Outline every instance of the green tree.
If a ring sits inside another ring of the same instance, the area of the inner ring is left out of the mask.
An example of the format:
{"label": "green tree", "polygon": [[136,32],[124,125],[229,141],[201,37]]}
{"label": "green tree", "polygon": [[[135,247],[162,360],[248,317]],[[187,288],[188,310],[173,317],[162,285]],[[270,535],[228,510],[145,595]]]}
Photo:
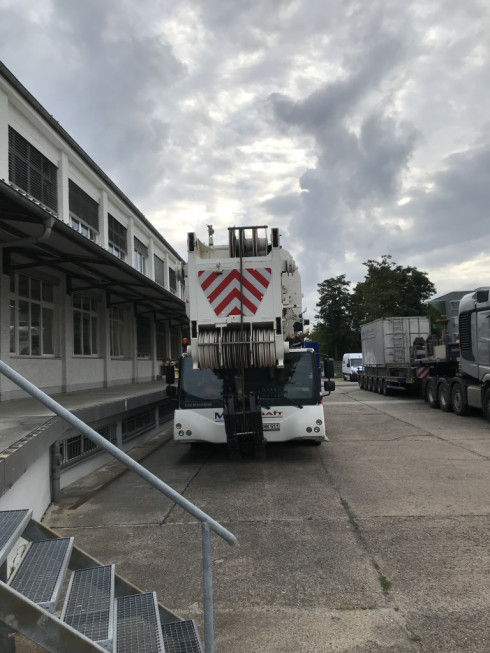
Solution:
{"label": "green tree", "polygon": [[380,261],[371,259],[363,264],[368,268],[364,281],[357,284],[352,297],[352,302],[355,309],[353,317],[354,324],[357,328],[360,324],[384,317],[412,316],[429,314],[429,308],[425,301],[435,293],[435,288],[433,284],[425,273],[412,266],[404,267],[396,264],[390,255],[383,255]]}
{"label": "green tree", "polygon": [[319,339],[321,352],[337,360],[341,358],[344,352],[351,351],[353,346],[359,347],[358,341],[352,327],[352,296],[349,289],[350,283],[346,279],[344,274],[328,279],[318,284],[318,289],[320,298],[317,304],[318,313],[315,318],[319,321],[311,335]]}

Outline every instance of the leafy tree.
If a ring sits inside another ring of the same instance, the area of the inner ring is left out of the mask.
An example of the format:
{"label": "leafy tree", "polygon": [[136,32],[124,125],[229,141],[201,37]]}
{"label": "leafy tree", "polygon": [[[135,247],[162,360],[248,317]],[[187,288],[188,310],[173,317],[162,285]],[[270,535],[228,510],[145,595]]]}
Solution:
{"label": "leafy tree", "polygon": [[356,326],[360,324],[384,317],[390,317],[424,315],[429,313],[428,305],[423,303],[435,293],[435,287],[428,278],[427,273],[423,272],[412,266],[405,267],[395,264],[390,255],[383,255],[380,261],[370,259],[363,264],[367,267],[367,273],[364,281],[357,284],[352,299],[355,309],[354,322]]}
{"label": "leafy tree", "polygon": [[380,260],[371,259],[363,263],[367,269],[364,281],[358,283],[352,293],[345,274],[327,279],[318,285],[319,296],[317,321],[311,333],[311,338],[319,342],[321,352],[339,360],[345,352],[360,351],[360,325],[380,318],[425,315],[429,315],[435,324],[435,316],[429,304],[423,303],[435,293],[435,288],[426,273],[411,266],[404,267],[395,263],[390,255],[383,255]]}
{"label": "leafy tree", "polygon": [[342,357],[343,353],[352,349],[353,343],[357,341],[352,326],[352,296],[349,289],[350,283],[346,279],[344,274],[323,281],[318,286],[320,298],[317,304],[318,312],[316,317],[321,323],[315,327],[314,334],[321,338],[320,342],[322,351],[337,360]]}
{"label": "leafy tree", "polygon": [[330,348],[328,342],[328,338],[325,324],[321,322],[316,322],[313,326],[310,332],[309,337],[310,341],[318,342],[319,346],[319,352],[321,357],[330,356]]}

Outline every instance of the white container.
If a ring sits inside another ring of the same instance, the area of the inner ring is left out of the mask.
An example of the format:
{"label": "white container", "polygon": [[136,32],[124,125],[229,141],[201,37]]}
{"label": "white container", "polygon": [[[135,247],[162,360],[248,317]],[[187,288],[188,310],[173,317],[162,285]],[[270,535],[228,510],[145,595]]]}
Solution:
{"label": "white container", "polygon": [[425,316],[416,316],[414,317],[402,317],[382,318],[361,326],[361,341],[364,367],[371,366],[384,366],[389,365],[410,366],[410,350],[416,337],[420,337],[425,340],[430,334],[430,319]]}

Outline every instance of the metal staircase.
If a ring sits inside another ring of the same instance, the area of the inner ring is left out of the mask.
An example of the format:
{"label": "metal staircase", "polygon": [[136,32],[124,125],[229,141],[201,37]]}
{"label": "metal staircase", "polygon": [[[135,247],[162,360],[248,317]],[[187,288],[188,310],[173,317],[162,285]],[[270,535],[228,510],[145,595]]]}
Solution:
{"label": "metal staircase", "polygon": [[[13,632],[21,633],[48,651],[54,653],[101,651],[116,653],[203,653],[195,620],[181,620],[166,608],[158,604],[155,592],[142,592],[115,574],[114,565],[102,565],[74,545],[73,538],[61,538],[41,524],[33,520],[31,509],[0,511],[0,619],[4,624],[4,639],[0,639],[0,651],[9,653],[15,650]],[[20,562],[11,574],[7,567],[9,554],[23,539],[27,542]],[[68,583],[66,576],[70,568],[72,572]]]}
{"label": "metal staircase", "polygon": [[[5,523],[0,525],[0,653],[13,653],[14,649],[9,647],[9,635],[5,625],[38,643],[41,636],[45,650],[55,653],[80,653],[110,650],[114,653],[199,653],[203,651],[194,622],[181,620],[158,604],[153,594],[147,595],[116,575],[114,597],[107,588],[112,586],[112,565],[109,570],[93,572],[93,568],[104,566],[74,546],[72,540],[64,545],[72,550],[67,563],[70,569],[84,569],[86,573],[74,579],[71,584],[75,593],[62,612],[62,619],[57,619],[47,607],[56,605],[55,592],[62,576],[60,567],[57,579],[49,578],[54,590],[48,600],[42,599],[42,606],[7,582],[6,560],[9,552],[20,536],[31,542],[60,539],[55,533],[32,520],[30,510],[6,511]],[[232,546],[237,543],[236,537],[219,523],[90,427],[6,364],[0,360],[0,372],[67,422],[74,428],[122,463],[161,493],[172,500],[193,517],[201,522],[204,636],[205,653],[214,653],[212,558],[211,531]],[[30,564],[33,576],[32,581],[26,571],[26,586],[46,585],[49,573],[41,568],[41,562]],[[45,557],[54,568],[52,549]],[[103,615],[107,615],[107,627],[104,632]],[[110,638],[110,623],[113,623],[114,637]],[[57,549],[58,555],[53,557],[65,559]],[[34,576],[43,573],[42,579]],[[19,577],[19,587],[24,586]],[[56,545],[46,544],[47,549]],[[103,594],[109,591],[109,599]],[[111,607],[115,598],[117,605]]]}

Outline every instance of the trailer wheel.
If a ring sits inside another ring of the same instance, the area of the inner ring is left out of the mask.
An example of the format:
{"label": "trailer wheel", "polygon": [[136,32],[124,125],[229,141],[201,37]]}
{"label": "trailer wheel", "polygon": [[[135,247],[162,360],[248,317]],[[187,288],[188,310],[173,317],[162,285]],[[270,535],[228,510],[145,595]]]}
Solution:
{"label": "trailer wheel", "polygon": [[427,400],[430,407],[435,409],[439,407],[439,403],[437,393],[436,382],[432,379],[430,379],[427,384],[426,391]]}
{"label": "trailer wheel", "polygon": [[377,385],[377,390],[378,394],[382,394],[383,390],[383,384],[384,380],[382,378],[378,378]]}
{"label": "trailer wheel", "polygon": [[382,388],[382,392],[384,396],[390,396],[391,394],[391,389],[388,385],[385,379],[383,381]]}
{"label": "trailer wheel", "polygon": [[490,419],[490,388],[485,389],[484,397],[483,408],[485,416],[489,421]]}
{"label": "trailer wheel", "polygon": [[437,393],[438,397],[439,404],[442,411],[447,412],[452,411],[451,398],[450,388],[447,382],[445,380],[439,384]]}
{"label": "trailer wheel", "polygon": [[451,401],[454,413],[459,416],[464,416],[468,414],[469,408],[464,399],[464,394],[463,389],[461,384],[456,382],[452,387],[451,394]]}

